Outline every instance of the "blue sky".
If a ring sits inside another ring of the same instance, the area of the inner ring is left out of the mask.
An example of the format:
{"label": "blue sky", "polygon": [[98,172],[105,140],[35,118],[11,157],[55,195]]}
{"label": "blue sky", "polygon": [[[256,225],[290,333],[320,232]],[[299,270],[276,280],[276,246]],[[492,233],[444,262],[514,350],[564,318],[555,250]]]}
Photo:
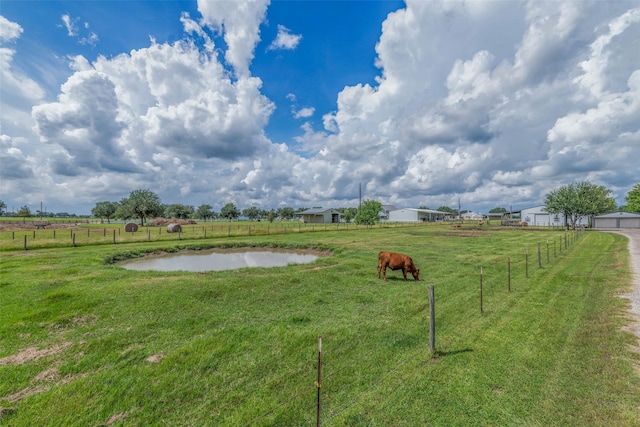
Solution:
{"label": "blue sky", "polygon": [[387,1],[258,1],[3,1],[0,5],[0,104],[0,197],[12,211],[26,204],[36,211],[42,201],[49,211],[87,213],[101,200],[119,201],[137,187],[156,191],[164,203],[211,204],[216,210],[231,201],[241,208],[357,206],[360,183],[365,197],[401,207],[456,205],[459,197],[464,209],[485,212],[496,206],[520,208],[541,204],[547,192],[572,182],[587,180],[610,189],[619,204],[640,177],[637,166],[640,150],[640,2]]}

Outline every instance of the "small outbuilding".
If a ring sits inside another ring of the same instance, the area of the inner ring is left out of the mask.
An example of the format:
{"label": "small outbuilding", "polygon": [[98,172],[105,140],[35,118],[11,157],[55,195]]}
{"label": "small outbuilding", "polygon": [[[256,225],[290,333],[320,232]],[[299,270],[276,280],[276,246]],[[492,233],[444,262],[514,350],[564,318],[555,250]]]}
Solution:
{"label": "small outbuilding", "polygon": [[342,214],[338,210],[330,208],[312,208],[301,212],[297,213],[301,218],[304,223],[337,223],[341,222]]}
{"label": "small outbuilding", "polygon": [[421,222],[442,221],[447,213],[435,210],[427,209],[404,208],[390,211],[388,220],[392,222]]}
{"label": "small outbuilding", "polygon": [[640,214],[628,212],[618,211],[619,212],[614,212],[596,216],[593,217],[593,228],[598,229],[625,228],[640,228]]}

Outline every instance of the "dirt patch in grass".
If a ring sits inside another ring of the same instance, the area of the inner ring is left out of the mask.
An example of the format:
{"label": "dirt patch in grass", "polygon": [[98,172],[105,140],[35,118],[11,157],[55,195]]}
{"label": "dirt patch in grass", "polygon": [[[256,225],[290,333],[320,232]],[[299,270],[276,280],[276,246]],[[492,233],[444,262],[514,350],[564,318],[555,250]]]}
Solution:
{"label": "dirt patch in grass", "polygon": [[15,355],[0,358],[0,366],[12,364],[13,365],[20,365],[43,357],[57,354],[61,352],[66,348],[73,344],[70,342],[66,342],[48,349],[38,349],[34,347],[30,347]]}
{"label": "dirt patch in grass", "polygon": [[11,395],[2,398],[7,401],[12,403],[31,395],[47,391],[50,389],[50,386],[38,385],[29,387]]}
{"label": "dirt patch in grass", "polygon": [[122,421],[126,419],[127,415],[126,411],[125,413],[116,414],[112,416],[103,424],[101,425],[105,426],[110,425],[118,421]]}
{"label": "dirt patch in grass", "polygon": [[146,361],[150,363],[158,363],[162,360],[163,356],[158,354],[150,356],[147,359],[146,357]]}
{"label": "dirt patch in grass", "polygon": [[32,385],[9,396],[0,397],[0,399],[5,400],[12,403],[34,394],[45,392],[49,391],[52,387],[67,384],[78,378],[86,377],[89,374],[71,375],[61,377],[58,366],[53,366],[41,372],[32,379]]}

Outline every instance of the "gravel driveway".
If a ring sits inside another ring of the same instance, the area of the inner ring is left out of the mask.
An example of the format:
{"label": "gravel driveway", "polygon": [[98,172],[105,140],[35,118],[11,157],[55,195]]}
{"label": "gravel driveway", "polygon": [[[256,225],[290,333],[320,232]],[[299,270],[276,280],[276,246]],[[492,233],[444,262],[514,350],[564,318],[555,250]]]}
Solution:
{"label": "gravel driveway", "polygon": [[628,329],[635,333],[640,339],[640,229],[618,229],[609,231],[624,235],[629,238],[629,242],[630,260],[633,273],[633,286],[630,294],[621,295],[621,296],[630,300],[631,304],[631,313],[634,320],[633,324],[629,325]]}

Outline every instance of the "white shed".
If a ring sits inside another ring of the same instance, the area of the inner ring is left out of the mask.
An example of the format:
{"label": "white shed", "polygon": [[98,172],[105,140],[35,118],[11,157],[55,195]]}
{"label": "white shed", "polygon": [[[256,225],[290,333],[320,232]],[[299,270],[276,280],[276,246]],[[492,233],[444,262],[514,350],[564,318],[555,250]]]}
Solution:
{"label": "white shed", "polygon": [[341,221],[342,214],[338,211],[334,209],[328,208],[313,208],[297,213],[297,215],[300,215],[304,223],[337,223]]}
{"label": "white shed", "polygon": [[593,217],[593,228],[601,229],[614,228],[640,228],[640,214],[618,211]]}
{"label": "white shed", "polygon": [[397,209],[389,212],[389,221],[396,222],[415,222],[438,221],[442,220],[447,213],[435,210],[425,209],[403,208],[405,209]]}
{"label": "white shed", "polygon": [[[521,210],[521,221],[527,222],[528,226],[540,226],[563,227],[567,226],[567,220],[564,214],[551,214],[547,212],[544,205],[542,205],[524,209]],[[583,217],[578,222],[577,226],[583,225],[588,227],[588,217]]]}

